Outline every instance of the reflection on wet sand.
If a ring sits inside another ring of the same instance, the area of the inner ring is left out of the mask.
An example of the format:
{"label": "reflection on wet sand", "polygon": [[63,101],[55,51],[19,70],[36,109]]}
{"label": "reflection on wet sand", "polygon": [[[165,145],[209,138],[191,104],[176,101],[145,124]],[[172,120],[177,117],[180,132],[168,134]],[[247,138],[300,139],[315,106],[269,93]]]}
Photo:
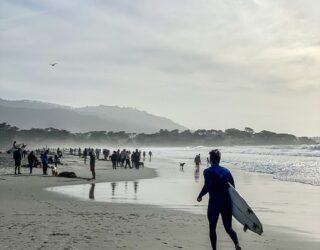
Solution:
{"label": "reflection on wet sand", "polygon": [[134,197],[135,201],[137,199],[138,185],[138,181],[134,181],[134,191],[135,199]]}
{"label": "reflection on wet sand", "polygon": [[200,167],[195,166],[197,167],[195,167],[194,176],[195,182],[198,182],[199,181],[200,173]]}
{"label": "reflection on wet sand", "polygon": [[95,183],[92,183],[90,188],[89,195],[89,199],[95,200],[94,199],[94,193],[95,187]]}
{"label": "reflection on wet sand", "polygon": [[[123,183],[119,182],[112,182],[110,183],[111,187],[111,195],[112,199],[116,199],[120,197],[118,196],[125,197],[128,191],[130,192],[130,190],[128,190],[128,183],[127,181]],[[136,201],[137,197],[139,182],[137,181],[135,181],[131,183],[133,183],[134,198]],[[121,187],[121,186],[123,187],[124,186],[124,191]],[[116,190],[118,189],[119,189],[117,193]],[[91,187],[90,191],[91,193],[91,189],[92,189]],[[123,184],[125,185],[121,185],[122,184]],[[94,191],[94,188],[93,189]]]}
{"label": "reflection on wet sand", "polygon": [[111,182],[112,198],[113,197],[115,196],[115,191],[117,184],[116,182]]}

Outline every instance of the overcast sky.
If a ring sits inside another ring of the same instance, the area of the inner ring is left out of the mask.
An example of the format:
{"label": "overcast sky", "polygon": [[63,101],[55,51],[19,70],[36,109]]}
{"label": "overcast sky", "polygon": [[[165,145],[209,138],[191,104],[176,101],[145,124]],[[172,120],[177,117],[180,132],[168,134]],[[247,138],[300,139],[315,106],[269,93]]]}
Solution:
{"label": "overcast sky", "polygon": [[[0,0],[0,97],[7,99],[33,99],[74,106],[95,105],[103,104],[135,107],[157,115],[164,116],[190,128],[211,128],[222,129],[234,127],[241,129],[248,125],[258,131],[263,129],[311,136],[320,134],[320,0],[147,0],[143,1],[123,0],[76,0],[72,1],[60,0]],[[48,65],[54,62],[59,62],[54,68]]]}

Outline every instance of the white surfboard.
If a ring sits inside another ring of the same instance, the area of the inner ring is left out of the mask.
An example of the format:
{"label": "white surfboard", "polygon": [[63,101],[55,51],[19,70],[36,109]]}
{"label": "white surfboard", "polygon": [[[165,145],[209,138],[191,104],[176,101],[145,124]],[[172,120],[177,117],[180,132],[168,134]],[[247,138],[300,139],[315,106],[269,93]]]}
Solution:
{"label": "white surfboard", "polygon": [[233,186],[229,183],[229,187],[228,191],[232,202],[232,213],[235,219],[239,222],[244,226],[244,232],[248,229],[255,233],[259,234],[260,236],[263,232],[263,227],[260,221],[253,211],[250,207],[237,191],[235,190]]}

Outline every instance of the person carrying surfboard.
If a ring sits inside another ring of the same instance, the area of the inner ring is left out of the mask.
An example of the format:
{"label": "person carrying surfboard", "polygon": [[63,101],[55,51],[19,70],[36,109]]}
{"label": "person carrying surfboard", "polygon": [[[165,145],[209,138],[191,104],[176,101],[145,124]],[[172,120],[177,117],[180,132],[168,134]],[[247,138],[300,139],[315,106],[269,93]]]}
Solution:
{"label": "person carrying surfboard", "polygon": [[223,224],[226,231],[231,238],[235,246],[235,250],[241,250],[236,232],[232,228],[232,209],[231,200],[228,192],[229,182],[234,188],[234,181],[232,176],[229,170],[219,165],[220,163],[221,155],[220,150],[216,149],[209,152],[211,166],[204,170],[204,179],[205,183],[201,191],[198,196],[197,201],[201,202],[203,196],[209,193],[209,202],[208,206],[207,215],[209,223],[210,237],[211,245],[213,250],[216,250],[216,243],[217,241],[216,230],[217,223],[220,213],[222,218]]}

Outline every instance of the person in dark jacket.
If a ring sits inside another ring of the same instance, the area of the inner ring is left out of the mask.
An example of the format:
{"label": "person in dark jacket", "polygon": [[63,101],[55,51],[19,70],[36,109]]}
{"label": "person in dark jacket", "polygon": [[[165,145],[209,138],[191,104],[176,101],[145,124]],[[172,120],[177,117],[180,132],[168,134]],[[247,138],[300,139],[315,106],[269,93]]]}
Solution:
{"label": "person in dark jacket", "polygon": [[117,168],[117,164],[118,156],[116,151],[115,150],[111,156],[111,158],[113,169],[116,169]]}
{"label": "person in dark jacket", "polygon": [[22,155],[21,156],[21,151],[22,150],[18,149],[13,152],[13,156],[15,163],[15,175],[17,174],[17,170],[18,170],[18,174],[21,174],[20,170]]}
{"label": "person in dark jacket", "polygon": [[229,183],[235,187],[233,178],[229,170],[219,165],[221,157],[221,154],[219,150],[215,149],[210,152],[210,158],[211,166],[204,170],[204,178],[205,182],[203,187],[201,191],[198,196],[197,201],[201,202],[203,196],[209,193],[209,200],[207,216],[209,221],[210,237],[211,244],[213,250],[216,250],[216,240],[217,242],[216,229],[217,223],[220,213],[222,218],[223,224],[226,231],[231,238],[235,246],[235,250],[241,250],[237,236],[236,232],[232,228],[232,211],[231,200],[228,191]]}
{"label": "person in dark jacket", "polygon": [[34,166],[35,167],[37,160],[36,155],[35,157],[34,151],[31,151],[29,155],[28,156],[28,161],[30,172],[30,174],[32,174],[32,170]]}
{"label": "person in dark jacket", "polygon": [[95,156],[93,152],[94,151],[90,151],[89,153],[90,163],[90,169],[92,173],[92,179],[95,180],[95,175],[96,177],[95,170],[95,160],[96,162]]}

